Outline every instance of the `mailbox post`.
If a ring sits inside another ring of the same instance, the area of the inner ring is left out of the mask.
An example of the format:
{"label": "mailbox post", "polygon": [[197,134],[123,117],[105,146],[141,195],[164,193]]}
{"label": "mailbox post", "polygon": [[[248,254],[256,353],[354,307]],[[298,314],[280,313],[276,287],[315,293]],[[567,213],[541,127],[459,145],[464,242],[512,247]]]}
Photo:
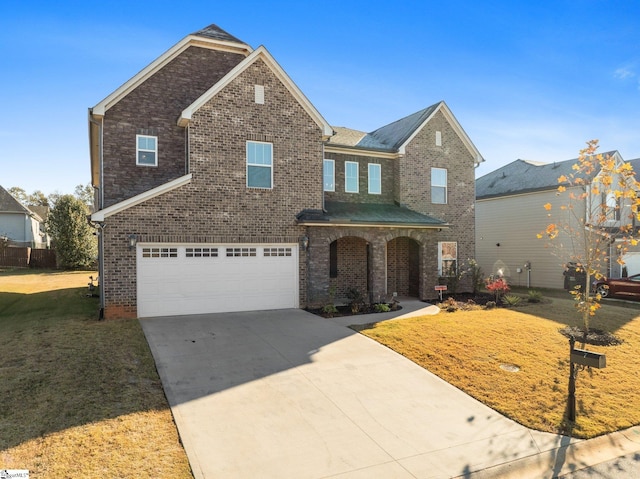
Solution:
{"label": "mailbox post", "polygon": [[575,348],[575,339],[573,336],[569,339],[570,349],[570,374],[568,392],[568,421],[575,422],[576,416],[576,399],[575,395],[577,366],[586,366],[601,369],[606,367],[606,356],[602,354]]}

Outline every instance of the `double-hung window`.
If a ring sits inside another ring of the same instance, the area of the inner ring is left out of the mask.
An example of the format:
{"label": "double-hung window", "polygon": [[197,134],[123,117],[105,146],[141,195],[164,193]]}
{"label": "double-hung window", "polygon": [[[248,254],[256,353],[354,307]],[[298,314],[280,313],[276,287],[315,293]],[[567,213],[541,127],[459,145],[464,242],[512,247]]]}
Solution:
{"label": "double-hung window", "polygon": [[158,166],[158,144],[156,136],[136,135],[136,164],[142,166]]}
{"label": "double-hung window", "polygon": [[333,192],[335,191],[335,161],[330,159],[325,159],[323,163],[323,177],[324,191]]}
{"label": "double-hung window", "polygon": [[370,163],[368,166],[368,194],[381,194],[381,165],[377,164]]}
{"label": "double-hung window", "polygon": [[247,141],[247,187],[254,188],[258,188],[271,189],[273,184],[273,168],[272,147],[271,143]]}
{"label": "double-hung window", "polygon": [[345,192],[350,193],[359,193],[359,164],[356,162],[345,161]]}
{"label": "double-hung window", "polygon": [[447,169],[441,168],[431,168],[431,202],[435,204],[447,204]]}
{"label": "double-hung window", "polygon": [[445,277],[457,276],[457,242],[438,242],[438,275]]}

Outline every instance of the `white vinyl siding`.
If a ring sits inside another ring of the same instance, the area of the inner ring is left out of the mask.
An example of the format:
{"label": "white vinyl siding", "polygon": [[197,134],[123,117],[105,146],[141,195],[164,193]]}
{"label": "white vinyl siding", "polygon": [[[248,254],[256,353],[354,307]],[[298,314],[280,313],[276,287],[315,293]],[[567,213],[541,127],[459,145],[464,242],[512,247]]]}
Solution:
{"label": "white vinyl siding", "polygon": [[356,162],[345,161],[345,192],[350,193],[359,193],[359,164]]}
{"label": "white vinyl siding", "polygon": [[381,194],[381,165],[372,163],[368,165],[368,194]]}

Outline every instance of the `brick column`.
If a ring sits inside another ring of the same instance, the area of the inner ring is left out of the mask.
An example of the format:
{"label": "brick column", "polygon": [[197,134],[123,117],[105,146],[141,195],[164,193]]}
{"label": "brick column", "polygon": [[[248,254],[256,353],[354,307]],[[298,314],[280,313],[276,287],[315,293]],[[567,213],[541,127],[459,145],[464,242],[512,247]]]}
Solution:
{"label": "brick column", "polygon": [[373,302],[377,302],[384,298],[386,294],[386,265],[387,261],[386,254],[386,242],[384,238],[377,238],[369,244],[369,273],[370,299]]}

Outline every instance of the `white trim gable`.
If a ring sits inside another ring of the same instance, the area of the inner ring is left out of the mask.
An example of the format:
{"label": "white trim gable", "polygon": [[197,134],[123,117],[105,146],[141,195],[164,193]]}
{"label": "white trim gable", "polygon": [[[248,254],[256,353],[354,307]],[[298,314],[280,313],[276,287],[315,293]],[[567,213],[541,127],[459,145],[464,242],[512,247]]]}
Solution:
{"label": "white trim gable", "polygon": [[99,118],[103,116],[107,110],[113,106],[153,75],[191,46],[196,46],[218,50],[240,53],[247,55],[252,52],[252,48],[245,44],[216,40],[196,35],[189,35],[183,39],[160,56],[91,109],[90,111],[94,117]]}
{"label": "white trim gable", "polygon": [[102,222],[108,217],[127,209],[147,201],[191,182],[192,174],[188,174],[152,189],[98,211],[91,215],[91,220],[97,222]]}
{"label": "white trim gable", "polygon": [[444,101],[441,101],[436,109],[429,116],[409,137],[398,149],[399,153],[404,156],[407,146],[415,137],[439,111],[442,112],[445,117],[474,159],[475,164],[478,165],[485,161],[480,153]]}
{"label": "white trim gable", "polygon": [[297,86],[280,66],[264,46],[260,46],[219,81],[184,110],[178,120],[178,125],[182,127],[188,126],[194,113],[245,71],[250,66],[261,58],[265,63],[314,121],[322,130],[324,138],[327,138],[333,135],[333,129]]}

